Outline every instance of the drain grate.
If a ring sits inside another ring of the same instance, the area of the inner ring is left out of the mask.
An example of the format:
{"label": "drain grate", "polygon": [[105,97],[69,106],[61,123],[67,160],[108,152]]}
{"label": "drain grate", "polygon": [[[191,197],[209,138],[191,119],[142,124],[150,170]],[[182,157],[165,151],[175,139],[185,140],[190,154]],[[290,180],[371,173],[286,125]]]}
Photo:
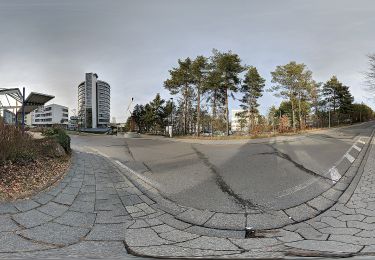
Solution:
{"label": "drain grate", "polygon": [[262,232],[258,230],[256,230],[252,227],[246,227],[245,232],[245,238],[263,238],[265,237],[264,234],[260,233]]}

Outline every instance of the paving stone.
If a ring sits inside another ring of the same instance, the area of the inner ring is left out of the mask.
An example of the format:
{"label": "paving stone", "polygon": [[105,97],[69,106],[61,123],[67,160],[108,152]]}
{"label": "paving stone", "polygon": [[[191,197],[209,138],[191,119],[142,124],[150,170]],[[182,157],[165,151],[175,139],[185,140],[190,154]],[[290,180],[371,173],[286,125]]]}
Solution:
{"label": "paving stone", "polygon": [[99,211],[100,210],[105,211],[105,210],[109,211],[111,210],[115,210],[116,208],[123,207],[122,203],[120,201],[117,203],[113,203],[109,200],[96,200],[95,203],[95,210]]}
{"label": "paving stone", "polygon": [[85,212],[90,213],[95,211],[95,207],[94,209],[95,203],[93,202],[81,201],[75,200],[71,206],[68,208],[71,210],[82,212]]}
{"label": "paving stone", "polygon": [[55,223],[47,223],[33,228],[32,228],[21,231],[21,235],[32,240],[41,242],[54,244],[59,245],[66,245],[76,243],[88,233],[90,229],[77,227],[72,227]]}
{"label": "paving stone", "polygon": [[347,207],[342,204],[338,204],[336,205],[335,206],[335,210],[337,210],[345,214],[356,214],[355,210]]}
{"label": "paving stone", "polygon": [[78,187],[66,186],[62,191],[63,194],[70,194],[75,196],[78,195],[79,191],[80,191],[80,187]]}
{"label": "paving stone", "polygon": [[301,204],[301,205],[285,210],[286,214],[296,221],[302,221],[308,219],[317,215],[318,213],[317,211],[306,204]]}
{"label": "paving stone", "polygon": [[182,247],[195,248],[211,250],[238,250],[239,248],[232,243],[227,239],[223,238],[219,238],[202,236],[195,239],[180,243],[175,244]]}
{"label": "paving stone", "polygon": [[300,222],[300,223],[289,225],[282,228],[286,230],[288,231],[292,231],[293,232],[300,228],[311,228],[311,226],[305,222]]}
{"label": "paving stone", "polygon": [[41,193],[33,197],[33,201],[34,200],[40,204],[45,204],[52,200],[55,197],[51,195],[43,192],[44,193]]}
{"label": "paving stone", "polygon": [[12,231],[16,230],[20,228],[12,219],[10,215],[0,215],[0,232],[8,231]]}
{"label": "paving stone", "polygon": [[127,196],[121,196],[120,198],[122,202],[125,206],[134,206],[132,205],[143,203],[143,200],[137,195],[131,195]]}
{"label": "paving stone", "polygon": [[333,217],[322,217],[321,219],[321,223],[322,222],[326,223],[332,227],[346,227],[346,223],[337,219]]}
{"label": "paving stone", "polygon": [[349,235],[331,235],[329,238],[329,240],[341,242],[353,244],[358,245],[374,245],[375,243],[374,239],[372,238],[366,238]]}
{"label": "paving stone", "polygon": [[69,256],[79,256],[79,258],[90,259],[95,259],[100,258],[107,259],[128,258],[126,250],[123,243],[118,241],[83,241],[76,244],[60,249],[62,255]]}
{"label": "paving stone", "polygon": [[278,240],[274,238],[259,238],[239,239],[232,239],[230,238],[229,240],[236,245],[243,249],[247,250],[251,250],[257,248],[262,248],[271,247],[282,243]]}
{"label": "paving stone", "polygon": [[35,208],[40,206],[40,204],[30,199],[26,199],[28,200],[19,200],[15,202],[13,202],[13,205],[20,211],[27,211]]}
{"label": "paving stone", "polygon": [[19,212],[16,207],[13,204],[9,203],[4,202],[0,203],[0,214],[10,214]]}
{"label": "paving stone", "polygon": [[205,223],[204,224],[205,227],[222,229],[237,230],[244,230],[245,228],[246,222],[246,218],[244,214],[232,214],[220,213],[216,213]]}
{"label": "paving stone", "polygon": [[341,195],[342,193],[343,192],[338,190],[332,189],[330,189],[321,194],[324,197],[333,201],[337,201]]}
{"label": "paving stone", "polygon": [[335,202],[322,196],[319,196],[307,202],[308,205],[317,210],[320,211],[326,210],[328,208],[332,206]]}
{"label": "paving stone", "polygon": [[127,206],[125,207],[127,211],[127,212],[131,214],[132,213],[136,213],[142,211],[141,209],[135,206]]}
{"label": "paving stone", "polygon": [[307,240],[303,240],[305,241],[300,241],[288,243],[285,245],[287,246],[300,249],[317,251],[330,252],[341,253],[339,252],[346,253],[354,253],[359,251],[362,247],[358,245],[354,245],[352,244],[334,241],[325,241]]}
{"label": "paving stone", "polygon": [[[371,238],[375,238],[375,230],[364,230],[356,234],[356,236],[361,237]],[[374,244],[375,246],[375,243]]]}
{"label": "paving stone", "polygon": [[156,232],[153,229],[149,228],[141,228],[139,229],[127,229],[126,232],[126,242],[128,246],[147,246],[158,245],[169,244],[174,243],[158,236]]}
{"label": "paving stone", "polygon": [[375,251],[375,246],[373,245],[369,245],[371,246],[365,246],[361,251],[361,253],[365,253],[363,254],[369,253],[373,254]]}
{"label": "paving stone", "polygon": [[[364,222],[367,222],[363,219],[365,219],[365,216],[358,214],[354,214],[356,215],[343,215],[337,218],[338,220],[343,221],[360,221],[364,220]],[[375,223],[375,219],[374,217],[374,221]]]}
{"label": "paving stone", "polygon": [[95,219],[95,214],[90,213],[86,213],[71,211],[67,211],[61,216],[53,221],[62,224],[77,227],[87,228],[91,228],[93,226]]}
{"label": "paving stone", "polygon": [[145,219],[145,220],[150,226],[154,226],[161,225],[164,223],[157,218],[152,218],[150,219]]}
{"label": "paving stone", "polygon": [[306,239],[322,240],[326,240],[328,236],[328,234],[323,234],[317,230],[311,227],[307,228],[300,228],[295,231],[296,232],[300,234],[300,235]]}
{"label": "paving stone", "polygon": [[[332,209],[329,210],[321,214],[320,215],[320,217],[331,217],[335,217],[336,218],[343,215],[343,214],[345,214],[340,211]],[[319,218],[319,215],[318,217],[316,218]]]}
{"label": "paving stone", "polygon": [[88,192],[84,193],[79,193],[76,198],[76,200],[80,201],[84,201],[95,202],[96,198],[95,196],[95,192],[91,193],[92,192]]}
{"label": "paving stone", "polygon": [[329,234],[346,235],[352,235],[356,234],[362,230],[355,228],[349,228],[331,227],[327,227],[319,230],[322,233]]}
{"label": "paving stone", "polygon": [[155,202],[145,195],[140,195],[139,197],[146,203],[149,205],[151,205],[155,203]]}
{"label": "paving stone", "polygon": [[59,203],[59,204],[72,205],[74,200],[75,200],[75,195],[63,193],[61,193],[52,201]]}
{"label": "paving stone", "polygon": [[115,210],[111,211],[97,211],[96,223],[103,224],[118,223],[122,223],[127,222],[132,219],[131,218],[128,214],[124,212],[119,212],[118,210]]}
{"label": "paving stone", "polygon": [[135,229],[139,228],[143,228],[151,226],[146,222],[147,221],[140,219],[138,219],[134,221],[136,222],[129,227],[130,228]]}
{"label": "paving stone", "polygon": [[162,245],[160,246],[138,247],[133,247],[130,249],[138,255],[147,255],[164,258],[167,257],[204,257],[206,256],[211,258],[217,256],[223,256],[227,255],[230,257],[236,254],[242,253],[238,250],[234,251],[223,251],[207,250],[188,248],[178,246],[170,245],[166,246]]}
{"label": "paving stone", "polygon": [[169,232],[175,230],[176,230],[176,229],[168,225],[164,224],[160,225],[151,227],[155,232],[160,233]]}
{"label": "paving stone", "polygon": [[176,229],[171,231],[162,233],[159,234],[160,237],[170,241],[178,242],[182,242],[193,239],[199,237],[199,235],[193,234],[191,233],[178,230],[177,231]]}
{"label": "paving stone", "polygon": [[281,229],[283,230],[278,230],[276,234],[277,237],[276,238],[281,241],[284,242],[288,243],[289,242],[299,241],[304,239],[301,235],[295,232],[293,232],[285,230]]}
{"label": "paving stone", "polygon": [[49,221],[53,219],[53,217],[34,209],[29,211],[28,211],[21,213],[20,213],[13,215],[13,220],[14,220],[21,225],[27,228],[29,228],[40,225]]}
{"label": "paving stone", "polygon": [[348,227],[352,227],[361,229],[366,230],[375,230],[375,224],[373,224],[357,221],[348,221],[347,224]]}
{"label": "paving stone", "polygon": [[38,211],[40,211],[46,214],[56,217],[61,216],[67,209],[68,211],[68,207],[65,205],[58,204],[54,202],[48,202],[48,203],[38,208]]}
{"label": "paving stone", "polygon": [[359,214],[361,214],[367,216],[375,217],[375,211],[361,208],[357,209],[356,208],[356,213]]}
{"label": "paving stone", "polygon": [[125,223],[113,224],[95,224],[94,226],[88,235],[87,234],[86,240],[106,240],[110,241],[119,240],[125,240],[126,238],[126,229],[135,222],[133,221],[129,221]]}
{"label": "paving stone", "polygon": [[159,215],[159,220],[163,221],[164,223],[177,229],[182,230],[187,228],[191,226],[190,224],[183,222],[174,218],[172,215],[168,214],[164,214],[160,216]]}
{"label": "paving stone", "polygon": [[23,238],[13,233],[9,232],[2,232],[0,236],[0,253],[7,252],[23,252],[35,250],[40,250],[52,248],[51,246],[43,244],[35,243],[29,240]]}
{"label": "paving stone", "polygon": [[356,220],[361,221],[363,220],[363,222],[368,223],[372,223],[370,224],[375,223],[375,217],[367,217],[363,219],[356,219]]}
{"label": "paving stone", "polygon": [[145,203],[141,203],[139,204],[134,205],[139,208],[144,212],[148,214],[151,214],[157,212],[147,204]]}
{"label": "paving stone", "polygon": [[[96,189],[95,190],[95,185],[83,185],[80,190],[81,195],[82,194],[87,193],[95,193]],[[94,179],[92,184],[95,184],[95,180]]]}
{"label": "paving stone", "polygon": [[198,225],[202,225],[215,213],[207,210],[200,210],[192,208],[191,208],[176,216],[176,218],[186,222]]}
{"label": "paving stone", "polygon": [[324,228],[329,226],[328,224],[312,219],[308,220],[305,222],[312,227],[318,230],[319,229]]}
{"label": "paving stone", "polygon": [[245,236],[245,232],[244,230],[240,231],[234,230],[230,230],[214,229],[197,226],[192,226],[186,229],[185,230],[185,231],[196,234],[206,236],[212,237],[229,238],[244,238]]}
{"label": "paving stone", "polygon": [[247,217],[247,225],[248,227],[252,227],[254,229],[270,229],[277,228],[293,223],[293,220],[288,217],[283,211],[275,211],[270,213],[256,214],[248,214]]}

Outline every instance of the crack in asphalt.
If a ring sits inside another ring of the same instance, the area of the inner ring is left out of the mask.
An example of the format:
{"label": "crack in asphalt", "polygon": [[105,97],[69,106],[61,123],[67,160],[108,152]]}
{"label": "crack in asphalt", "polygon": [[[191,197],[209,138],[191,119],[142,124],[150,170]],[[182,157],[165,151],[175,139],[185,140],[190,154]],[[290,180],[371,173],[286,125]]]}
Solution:
{"label": "crack in asphalt", "polygon": [[208,158],[201,152],[195,147],[191,145],[192,148],[195,152],[198,157],[211,171],[215,176],[215,180],[218,186],[223,192],[227,194],[240,206],[245,209],[249,209],[260,210],[260,205],[258,205],[254,203],[249,200],[244,199],[234,192],[231,188],[224,180],[220,174],[218,172],[215,166],[211,163],[210,163]]}
{"label": "crack in asphalt", "polygon": [[269,152],[257,153],[263,155],[268,154],[272,154],[284,159],[292,163],[294,166],[308,174],[318,178],[331,181],[331,178],[321,175],[307,168],[301,164],[295,161],[287,154],[282,152],[269,143],[268,146],[272,148],[275,151],[271,152]]}

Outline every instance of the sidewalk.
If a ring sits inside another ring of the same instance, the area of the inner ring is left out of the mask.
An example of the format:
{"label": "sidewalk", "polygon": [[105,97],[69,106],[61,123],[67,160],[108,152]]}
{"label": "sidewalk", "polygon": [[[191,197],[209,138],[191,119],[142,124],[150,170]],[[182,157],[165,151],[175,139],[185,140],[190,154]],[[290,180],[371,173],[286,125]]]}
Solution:
{"label": "sidewalk", "polygon": [[[72,166],[65,178],[55,187],[43,192],[28,200],[0,204],[0,258],[34,257],[36,258],[49,257],[59,258],[74,257],[117,258],[131,258],[131,255],[161,257],[211,257],[268,258],[272,257],[330,255],[348,256],[354,254],[368,254],[375,255],[375,184],[375,150],[373,141],[368,154],[369,158],[335,205],[323,213],[312,219],[278,229],[249,232],[242,230],[228,230],[209,228],[202,226],[207,220],[214,221],[208,211],[206,216],[202,216],[201,212],[197,215],[193,209],[182,209],[157,196],[153,187],[143,184],[147,192],[139,190],[127,177],[133,175],[101,155],[75,150]],[[194,219],[196,224],[175,218],[175,215],[184,216],[186,220]],[[229,224],[234,219],[227,219]]]}

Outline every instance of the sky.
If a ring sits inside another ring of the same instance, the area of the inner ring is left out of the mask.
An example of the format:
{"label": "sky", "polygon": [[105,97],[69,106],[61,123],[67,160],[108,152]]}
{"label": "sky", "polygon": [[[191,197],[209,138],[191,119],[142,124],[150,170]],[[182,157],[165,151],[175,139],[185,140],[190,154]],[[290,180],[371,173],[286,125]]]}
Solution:
{"label": "sky", "polygon": [[[0,87],[26,87],[26,93],[39,92],[56,96],[51,102],[67,106],[72,110],[77,108],[77,85],[83,81],[86,72],[95,72],[103,80],[111,84],[111,118],[115,117],[117,122],[124,122],[128,114],[126,110],[133,96],[136,103],[147,103],[159,92],[165,100],[170,98],[169,92],[163,88],[163,83],[169,76],[168,70],[177,65],[177,60],[200,55],[210,56],[213,48],[223,51],[232,51],[240,56],[244,64],[256,66],[261,75],[266,79],[266,89],[272,86],[270,73],[277,66],[293,61],[306,64],[313,73],[313,78],[319,82],[325,82],[333,75],[350,88],[356,102],[364,102],[375,108],[374,104],[365,90],[364,73],[368,68],[367,54],[375,53],[375,1],[369,0],[348,1],[344,0],[226,0],[132,0],[86,0],[22,0],[0,0]],[[265,114],[271,105],[277,105],[282,101],[266,91],[260,101],[260,111]],[[239,108],[238,101],[230,100],[230,108]]]}

